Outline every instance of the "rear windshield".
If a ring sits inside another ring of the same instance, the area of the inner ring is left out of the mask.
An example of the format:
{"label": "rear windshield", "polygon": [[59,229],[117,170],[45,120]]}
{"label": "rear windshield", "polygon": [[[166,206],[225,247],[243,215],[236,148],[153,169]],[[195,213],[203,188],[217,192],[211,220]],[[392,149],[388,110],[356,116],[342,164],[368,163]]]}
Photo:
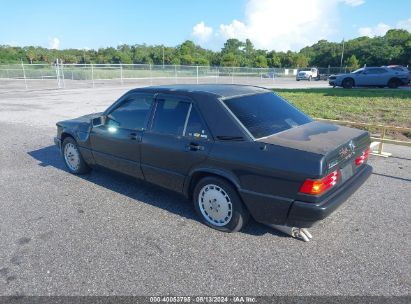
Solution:
{"label": "rear windshield", "polygon": [[273,93],[265,93],[254,95],[223,100],[226,105],[255,138],[259,138],[271,135],[312,121],[312,119],[303,113],[283,99]]}

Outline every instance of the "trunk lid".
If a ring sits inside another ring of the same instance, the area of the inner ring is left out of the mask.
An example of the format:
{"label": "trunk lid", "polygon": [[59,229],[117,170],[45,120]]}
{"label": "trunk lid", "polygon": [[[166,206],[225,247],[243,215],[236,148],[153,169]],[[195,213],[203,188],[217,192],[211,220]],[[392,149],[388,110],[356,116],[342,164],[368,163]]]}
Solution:
{"label": "trunk lid", "polygon": [[361,130],[332,124],[316,121],[315,121],[266,137],[258,139],[257,142],[261,142],[266,144],[283,146],[294,149],[313,153],[323,155],[322,174],[325,174],[338,165],[340,168],[346,163],[353,160],[355,155],[360,155],[370,145],[370,138],[368,132]]}

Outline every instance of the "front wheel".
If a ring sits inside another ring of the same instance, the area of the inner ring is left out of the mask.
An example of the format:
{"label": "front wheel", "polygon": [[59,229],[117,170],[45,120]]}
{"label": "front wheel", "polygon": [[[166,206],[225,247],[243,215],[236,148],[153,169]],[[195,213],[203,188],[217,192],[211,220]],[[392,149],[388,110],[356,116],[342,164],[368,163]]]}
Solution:
{"label": "front wheel", "polygon": [[352,88],[354,86],[354,82],[351,78],[347,78],[345,79],[344,79],[342,83],[342,87],[348,89]]}
{"label": "front wheel", "polygon": [[80,152],[76,142],[72,137],[68,137],[63,140],[62,149],[63,159],[66,166],[69,171],[74,174],[84,174],[90,172],[90,167],[86,163],[83,158]]}
{"label": "front wheel", "polygon": [[241,230],[245,226],[249,219],[249,215],[248,210],[244,207],[240,198],[235,188],[227,181],[221,178],[215,177],[204,177],[196,186],[193,193],[193,200],[196,212],[198,213],[204,223],[210,227],[223,232],[236,232]]}

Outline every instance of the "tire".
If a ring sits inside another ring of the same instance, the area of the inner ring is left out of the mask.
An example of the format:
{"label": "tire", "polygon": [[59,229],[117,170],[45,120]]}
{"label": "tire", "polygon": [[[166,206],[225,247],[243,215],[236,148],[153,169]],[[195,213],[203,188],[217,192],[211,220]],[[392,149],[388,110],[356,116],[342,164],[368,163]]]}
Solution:
{"label": "tire", "polygon": [[377,87],[379,88],[384,88],[386,87],[381,85],[379,86]]}
{"label": "tire", "polygon": [[390,79],[387,85],[389,88],[393,89],[398,88],[399,84],[399,81],[397,79],[393,78],[391,79]]}
{"label": "tire", "polygon": [[90,167],[86,163],[83,158],[78,148],[76,141],[71,137],[66,137],[63,142],[62,147],[62,154],[63,160],[68,170],[73,174],[79,175],[88,173],[90,171]]}
{"label": "tire", "polygon": [[312,75],[311,77],[310,75],[308,80],[311,82],[312,80]]}
{"label": "tire", "polygon": [[235,188],[227,181],[219,177],[209,176],[200,180],[195,187],[193,193],[193,202],[196,211],[206,225],[217,230],[225,232],[236,232],[241,230],[247,223],[250,216],[248,211],[244,206]]}
{"label": "tire", "polygon": [[342,87],[346,89],[349,89],[353,87],[354,86],[354,82],[353,79],[349,78],[347,78],[343,80],[342,83]]}
{"label": "tire", "polygon": [[300,79],[296,79],[296,81],[300,81]]}

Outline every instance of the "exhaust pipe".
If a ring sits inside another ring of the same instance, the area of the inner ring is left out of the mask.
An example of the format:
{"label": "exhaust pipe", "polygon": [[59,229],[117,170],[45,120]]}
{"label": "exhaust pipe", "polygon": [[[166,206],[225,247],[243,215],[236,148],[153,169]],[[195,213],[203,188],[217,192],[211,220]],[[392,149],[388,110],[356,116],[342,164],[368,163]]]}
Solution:
{"label": "exhaust pipe", "polygon": [[289,227],[290,226],[280,225],[269,225],[269,226],[286,234],[289,235],[294,238],[300,239],[306,242],[308,242],[312,239],[312,235],[311,234],[308,230],[307,228]]}

